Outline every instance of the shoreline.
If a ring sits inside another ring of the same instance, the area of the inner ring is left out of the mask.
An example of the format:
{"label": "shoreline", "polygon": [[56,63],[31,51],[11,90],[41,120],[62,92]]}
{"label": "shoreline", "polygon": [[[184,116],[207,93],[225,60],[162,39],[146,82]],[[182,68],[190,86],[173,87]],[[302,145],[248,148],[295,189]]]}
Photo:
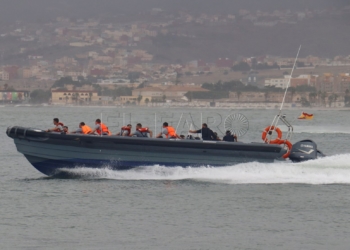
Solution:
{"label": "shoreline", "polygon": [[[42,107],[51,108],[55,107],[64,108],[107,108],[111,109],[115,108],[119,109],[132,108],[143,108],[147,109],[158,108],[162,109],[166,108],[171,109],[184,108],[199,109],[203,108],[210,109],[216,109],[247,110],[279,110],[281,104],[272,104],[265,106],[260,105],[256,107],[248,105],[242,106],[238,105],[232,106],[221,106],[199,105],[195,105],[191,106],[185,105],[182,106],[178,105],[171,105],[167,104],[163,105],[148,106],[144,105],[125,106],[113,105],[53,105],[36,105],[38,104],[31,105],[27,104],[25,105],[0,105],[0,108],[38,108]],[[298,110],[302,111],[305,110],[328,111],[350,111],[350,107],[307,107],[295,106],[293,107],[289,106],[285,106],[282,110]]]}

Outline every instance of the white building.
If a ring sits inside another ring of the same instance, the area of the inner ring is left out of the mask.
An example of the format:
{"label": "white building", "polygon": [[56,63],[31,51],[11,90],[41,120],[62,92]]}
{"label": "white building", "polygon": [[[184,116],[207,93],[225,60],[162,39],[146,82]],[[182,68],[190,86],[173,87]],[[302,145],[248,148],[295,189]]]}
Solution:
{"label": "white building", "polygon": [[266,79],[265,82],[265,87],[273,87],[285,89],[286,88],[290,78],[289,74],[288,76],[284,76],[284,78],[276,78]]}

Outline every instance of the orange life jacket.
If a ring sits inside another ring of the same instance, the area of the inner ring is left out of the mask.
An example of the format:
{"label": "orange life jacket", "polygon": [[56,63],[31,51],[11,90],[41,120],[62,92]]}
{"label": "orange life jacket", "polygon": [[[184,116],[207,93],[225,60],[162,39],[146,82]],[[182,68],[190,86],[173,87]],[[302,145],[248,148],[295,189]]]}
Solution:
{"label": "orange life jacket", "polygon": [[136,130],[140,132],[141,133],[143,137],[147,137],[147,132],[148,134],[149,130],[146,126],[145,128],[137,128]]}
{"label": "orange life jacket", "polygon": [[129,132],[128,133],[129,136],[131,132],[131,128],[127,126],[123,126],[121,129],[121,135],[123,135],[123,132],[125,131]]}
{"label": "orange life jacket", "polygon": [[[65,125],[61,122],[59,122],[56,126],[56,128],[52,131],[55,132],[59,132],[63,131],[63,126]],[[58,127],[61,126],[62,128],[62,130]]]}
{"label": "orange life jacket", "polygon": [[144,133],[149,131],[150,130],[146,127],[147,128],[141,128],[137,129],[139,132]]}
{"label": "orange life jacket", "polygon": [[[99,123],[100,127],[102,130],[102,133],[107,133],[109,136],[111,134],[108,128],[105,124],[101,123],[100,124]],[[100,136],[101,134],[101,130],[99,129],[97,129],[96,131]]]}
{"label": "orange life jacket", "polygon": [[89,126],[85,125],[81,127],[82,133],[83,134],[89,134],[92,130]]}
{"label": "orange life jacket", "polygon": [[175,129],[173,127],[169,126],[167,127],[168,135],[167,133],[166,138],[170,138],[178,136],[176,134],[176,133]]}

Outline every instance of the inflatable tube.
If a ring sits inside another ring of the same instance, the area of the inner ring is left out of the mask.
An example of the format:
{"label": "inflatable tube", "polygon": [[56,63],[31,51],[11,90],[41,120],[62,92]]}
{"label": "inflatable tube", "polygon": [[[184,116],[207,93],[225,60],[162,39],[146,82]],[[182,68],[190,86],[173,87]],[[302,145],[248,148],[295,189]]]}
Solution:
{"label": "inflatable tube", "polygon": [[[279,144],[280,139],[281,141],[282,135],[282,131],[277,127],[271,126],[269,126],[265,128],[262,134],[262,139],[265,143],[274,144]],[[277,135],[277,138],[273,140],[268,141],[267,135],[269,131],[276,131]]]}

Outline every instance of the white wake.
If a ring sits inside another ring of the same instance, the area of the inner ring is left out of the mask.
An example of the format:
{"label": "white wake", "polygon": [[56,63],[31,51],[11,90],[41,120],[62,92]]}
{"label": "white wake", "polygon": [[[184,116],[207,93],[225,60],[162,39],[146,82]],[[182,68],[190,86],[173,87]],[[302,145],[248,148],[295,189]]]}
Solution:
{"label": "white wake", "polygon": [[98,169],[83,168],[69,169],[63,170],[68,174],[81,178],[127,180],[192,180],[206,182],[213,182],[231,184],[263,184],[286,183],[323,184],[350,184],[350,154],[343,154],[301,163],[282,162],[270,163],[260,163],[256,162],[240,164],[226,167],[209,167],[191,168],[154,166],[149,166],[123,171],[117,171],[106,168]]}
{"label": "white wake", "polygon": [[[297,126],[293,126],[294,130],[293,132],[296,133],[303,133],[322,134],[350,134],[350,130],[348,127],[336,126],[311,126],[305,126],[295,125]],[[284,132],[286,132],[288,130],[286,126],[283,125],[279,125],[280,129]]]}

